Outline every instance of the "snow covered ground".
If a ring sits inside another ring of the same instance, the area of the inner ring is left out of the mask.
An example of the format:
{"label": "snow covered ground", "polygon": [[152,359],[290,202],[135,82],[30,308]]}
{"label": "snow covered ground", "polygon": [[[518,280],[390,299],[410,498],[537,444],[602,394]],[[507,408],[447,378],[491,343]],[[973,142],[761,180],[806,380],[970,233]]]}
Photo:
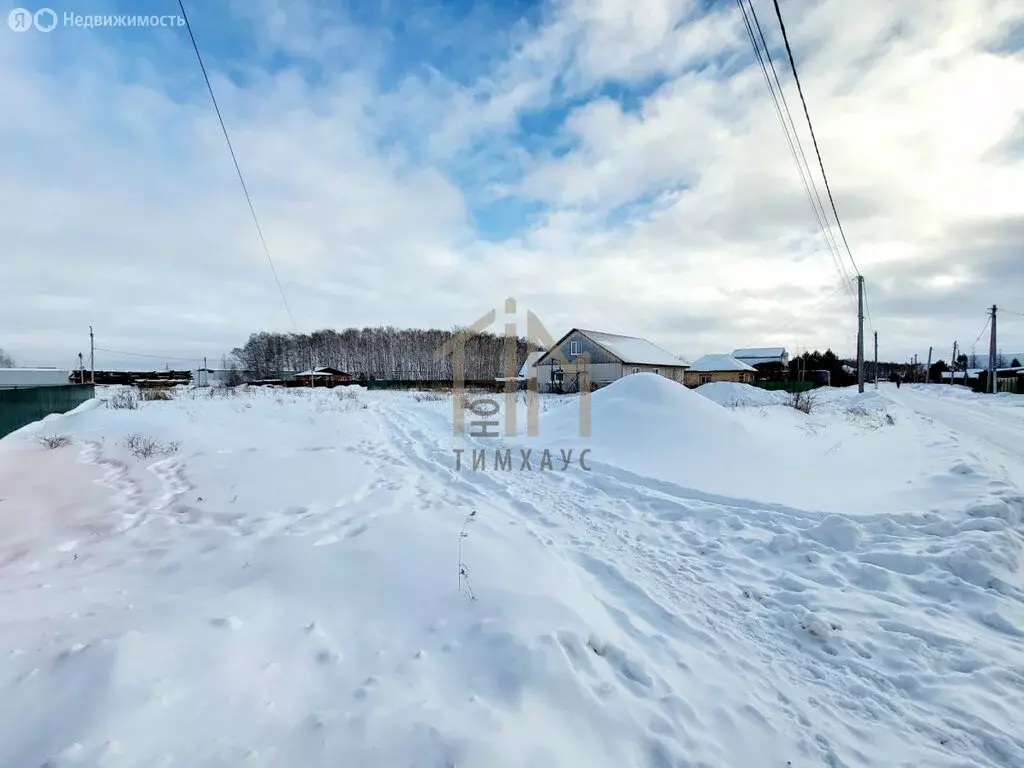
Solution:
{"label": "snow covered ground", "polygon": [[[651,374],[637,374],[592,395],[592,436],[579,438],[576,399],[544,398],[538,438],[453,438],[451,398],[357,390],[199,390],[125,410],[95,402],[0,439],[0,766],[457,766],[461,768],[759,766],[1024,766],[1024,580],[1019,569],[1024,499],[1024,398],[981,396],[946,386],[816,391],[809,415],[783,405],[785,397],[735,384],[690,390]],[[48,450],[39,437],[69,435],[71,445]],[[511,449],[510,469],[494,466]],[[473,450],[487,462],[474,471]]]}

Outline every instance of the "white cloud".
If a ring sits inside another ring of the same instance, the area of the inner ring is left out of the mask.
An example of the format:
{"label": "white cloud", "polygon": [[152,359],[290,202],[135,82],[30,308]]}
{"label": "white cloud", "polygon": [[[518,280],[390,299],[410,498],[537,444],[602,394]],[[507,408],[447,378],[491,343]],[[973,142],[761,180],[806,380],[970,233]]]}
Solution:
{"label": "white cloud", "polygon": [[[382,87],[387,30],[364,31],[345,18],[303,6],[282,15],[268,2],[230,6],[255,34],[256,51],[289,53],[297,66],[273,71],[215,50],[215,30],[197,30],[232,137],[289,301],[301,329],[383,324],[447,327],[472,320],[511,294],[538,313],[554,334],[573,324],[643,335],[691,357],[757,342],[853,349],[851,303],[841,295],[773,336],[773,331],[832,292],[838,279],[816,228],[758,69],[736,66],[749,53],[738,14],[730,4],[704,15],[696,3],[666,0],[641,14],[628,2],[564,3],[549,7],[539,28],[517,27],[505,50],[468,86],[445,76],[442,68],[408,67],[397,86]],[[69,365],[93,323],[104,346],[174,355],[218,356],[257,329],[290,329],[190,49],[177,50],[174,68],[118,50],[101,31],[56,30],[47,42],[28,33],[0,45],[0,137],[10,158],[0,179],[1,283],[11,289],[0,308],[0,344],[25,362]],[[1010,250],[1024,217],[1024,160],[1019,150],[1024,101],[1024,58],[995,33],[1024,22],[1024,10],[1015,2],[871,3],[870,8],[831,0],[783,9],[837,204],[855,257],[867,276],[883,351],[894,357],[976,333],[985,306],[1017,300],[1024,268]],[[474,230],[472,209],[507,193],[544,204],[538,221],[503,243]],[[516,125],[524,112],[563,107],[575,100],[554,141],[572,140],[567,154],[517,142]],[[653,77],[661,84],[631,109],[596,89],[605,80],[643,85]],[[803,118],[785,60],[776,58],[795,119]],[[765,33],[777,37],[771,5],[755,1]],[[1008,342],[1024,348],[1024,324],[1005,323]],[[162,39],[162,56],[185,40]],[[322,66],[322,77],[306,77],[307,64]]]}

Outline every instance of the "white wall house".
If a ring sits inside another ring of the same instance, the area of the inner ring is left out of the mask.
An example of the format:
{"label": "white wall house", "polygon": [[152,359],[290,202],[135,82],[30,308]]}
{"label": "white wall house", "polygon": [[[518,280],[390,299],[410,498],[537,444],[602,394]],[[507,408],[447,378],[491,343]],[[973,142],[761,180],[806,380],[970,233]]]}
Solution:
{"label": "white wall house", "polygon": [[0,389],[5,389],[29,387],[69,385],[71,371],[53,368],[0,368]]}

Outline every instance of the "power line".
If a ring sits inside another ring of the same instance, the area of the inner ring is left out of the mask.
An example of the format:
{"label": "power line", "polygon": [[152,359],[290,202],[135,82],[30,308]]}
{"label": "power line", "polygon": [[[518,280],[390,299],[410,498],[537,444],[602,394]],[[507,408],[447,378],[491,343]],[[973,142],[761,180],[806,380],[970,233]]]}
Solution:
{"label": "power line", "polygon": [[784,24],[778,0],[772,0],[780,27],[791,68],[801,101],[811,136],[830,203],[842,240],[856,273],[861,274],[854,259],[838,215],[830,186],[828,181],[823,162],[804,94],[799,79],[795,62]]}
{"label": "power line", "polygon": [[[761,69],[777,116],[782,126],[791,156],[796,166],[809,203],[819,229],[823,236],[830,255],[850,298],[854,299],[849,275],[846,271],[834,239],[831,234],[826,215],[797,132],[772,60],[755,12],[753,6],[748,3],[753,20],[752,25],[742,0],[735,0],[741,13],[749,40]],[[769,73],[754,33],[755,24],[778,89],[778,98]],[[789,118],[788,126],[779,103],[779,96]],[[793,136],[789,133],[792,126]]]}
{"label": "power line", "polygon": [[193,362],[199,362],[204,358],[190,358],[176,357],[154,354],[150,354],[111,349],[99,347],[94,347],[95,351],[101,351],[109,353],[129,356],[158,359]]}
{"label": "power line", "polygon": [[272,272],[286,310],[293,327],[297,328],[295,321],[273,261],[246,184],[227,129],[203,61],[186,12],[182,0],[177,1],[196,55],[214,107],[243,191],[260,239],[267,260]]}
{"label": "power line", "polygon": [[[765,334],[762,338],[767,338],[776,334],[784,330],[823,305],[835,296],[835,295],[848,286],[847,282],[843,281],[830,293],[824,298],[812,306],[804,310],[783,325]],[[744,347],[752,347],[755,342],[751,342]]]}
{"label": "power line", "polygon": [[991,315],[986,320],[986,322],[983,328],[974,341],[971,346],[974,347],[988,328],[989,324],[991,321]]}
{"label": "power line", "polygon": [[867,281],[864,281],[863,288],[864,302],[866,317],[873,333],[875,329],[871,316],[867,290]]}
{"label": "power line", "polygon": [[[736,0],[744,19],[750,41],[759,62],[777,114],[784,131],[791,156],[797,167],[807,198],[831,256],[848,291],[851,300],[855,299],[850,281],[851,279],[844,266],[817,187],[812,174],[783,89],[755,9],[751,0],[746,1],[761,43],[760,47],[753,34],[753,30],[741,0]],[[765,59],[771,69],[775,88],[768,76]],[[764,58],[760,55],[763,48]],[[781,99],[782,108],[778,105]]]}

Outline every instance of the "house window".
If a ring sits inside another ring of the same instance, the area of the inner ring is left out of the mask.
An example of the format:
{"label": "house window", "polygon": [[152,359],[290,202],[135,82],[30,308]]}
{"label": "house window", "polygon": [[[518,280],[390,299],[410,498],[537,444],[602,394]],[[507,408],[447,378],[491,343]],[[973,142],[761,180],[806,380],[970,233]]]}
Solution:
{"label": "house window", "polygon": [[655,374],[660,374],[660,369],[656,368],[655,368],[651,371]]}
{"label": "house window", "polygon": [[582,341],[575,340],[570,342],[570,356],[578,356],[583,354],[583,348]]}
{"label": "house window", "polygon": [[636,367],[633,367],[631,371],[632,374],[636,374],[640,372],[640,368]]}
{"label": "house window", "polygon": [[741,372],[738,375],[738,382],[740,383],[744,383],[745,381],[745,373]]}
{"label": "house window", "polygon": [[701,374],[699,378],[699,384],[706,384],[711,382],[712,378],[711,374]]}

